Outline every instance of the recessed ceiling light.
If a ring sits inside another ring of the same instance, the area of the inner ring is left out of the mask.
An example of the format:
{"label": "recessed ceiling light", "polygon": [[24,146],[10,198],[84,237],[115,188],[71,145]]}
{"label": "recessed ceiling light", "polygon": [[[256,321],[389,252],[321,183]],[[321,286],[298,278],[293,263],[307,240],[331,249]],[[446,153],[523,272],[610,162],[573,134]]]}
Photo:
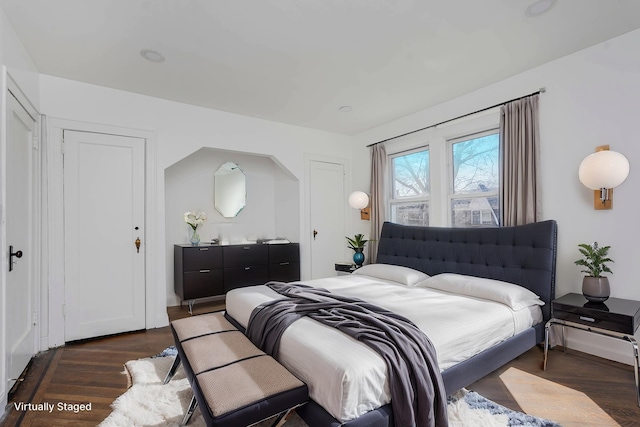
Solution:
{"label": "recessed ceiling light", "polygon": [[149,61],[156,63],[161,63],[165,61],[165,57],[160,53],[154,50],[148,49],[144,49],[140,51],[141,56]]}
{"label": "recessed ceiling light", "polygon": [[350,112],[354,109],[350,106],[341,106],[339,109],[340,112],[344,112],[345,113]]}
{"label": "recessed ceiling light", "polygon": [[549,11],[556,4],[557,0],[538,0],[530,5],[526,10],[525,15],[529,17],[534,17],[539,16]]}

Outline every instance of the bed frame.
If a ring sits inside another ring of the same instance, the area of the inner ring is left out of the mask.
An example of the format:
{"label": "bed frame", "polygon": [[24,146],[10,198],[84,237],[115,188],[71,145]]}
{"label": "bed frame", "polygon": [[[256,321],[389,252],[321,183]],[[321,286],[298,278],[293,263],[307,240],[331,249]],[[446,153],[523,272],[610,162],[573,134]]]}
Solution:
{"label": "bed frame", "polygon": [[[378,250],[377,263],[405,266],[433,275],[449,272],[499,280],[516,284],[529,289],[538,295],[545,303],[542,309],[544,320],[539,324],[442,372],[445,388],[448,395],[476,381],[525,352],[544,340],[544,326],[551,316],[551,300],[555,298],[555,285],[557,226],[556,221],[551,220],[515,227],[485,228],[451,228],[406,226],[387,222],[383,225]],[[386,405],[343,424],[336,420],[314,401],[296,410],[310,427],[342,426],[347,427],[385,427],[393,425],[391,405]]]}

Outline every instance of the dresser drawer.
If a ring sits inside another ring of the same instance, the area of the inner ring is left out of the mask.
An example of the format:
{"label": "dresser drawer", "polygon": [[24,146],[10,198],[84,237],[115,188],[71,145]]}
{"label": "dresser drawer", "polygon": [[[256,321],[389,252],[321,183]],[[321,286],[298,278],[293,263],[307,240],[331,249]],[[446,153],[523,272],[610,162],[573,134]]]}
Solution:
{"label": "dresser drawer", "polygon": [[299,262],[290,262],[281,262],[277,264],[269,264],[269,280],[276,281],[287,282],[296,281],[300,280],[300,266]]}
{"label": "dresser drawer", "polygon": [[223,246],[223,259],[224,267],[227,268],[248,266],[267,265],[268,263],[268,249],[267,245],[243,245]]}
{"label": "dresser drawer", "polygon": [[269,264],[277,264],[285,262],[299,262],[299,244],[295,243],[290,243],[288,244],[277,244],[269,245]]}
{"label": "dresser drawer", "polygon": [[230,268],[224,268],[224,291],[225,293],[234,288],[256,285],[260,285],[266,283],[269,279],[269,272],[268,265],[261,265],[257,266],[238,267]]}
{"label": "dresser drawer", "polygon": [[202,247],[198,246],[192,247],[182,247],[183,255],[183,271],[197,271],[205,269],[209,269],[222,268],[223,263],[222,260],[222,248],[214,246],[206,246]]}
{"label": "dresser drawer", "polygon": [[224,294],[223,283],[223,270],[219,269],[204,269],[199,271],[195,271],[185,272],[183,276],[182,289],[176,289],[176,290],[183,300],[188,300]]}

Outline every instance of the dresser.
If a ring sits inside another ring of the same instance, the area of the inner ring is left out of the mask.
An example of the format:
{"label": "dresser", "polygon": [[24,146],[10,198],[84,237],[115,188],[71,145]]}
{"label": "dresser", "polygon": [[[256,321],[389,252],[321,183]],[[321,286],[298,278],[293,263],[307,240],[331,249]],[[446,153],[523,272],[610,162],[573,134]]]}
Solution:
{"label": "dresser", "polygon": [[209,244],[201,244],[197,246],[187,245],[174,245],[174,290],[182,301],[189,301],[189,311],[191,312],[195,299],[223,295],[230,290],[235,288],[260,284],[270,281],[281,281],[286,282],[300,280],[300,260],[298,243],[282,244],[213,245]]}

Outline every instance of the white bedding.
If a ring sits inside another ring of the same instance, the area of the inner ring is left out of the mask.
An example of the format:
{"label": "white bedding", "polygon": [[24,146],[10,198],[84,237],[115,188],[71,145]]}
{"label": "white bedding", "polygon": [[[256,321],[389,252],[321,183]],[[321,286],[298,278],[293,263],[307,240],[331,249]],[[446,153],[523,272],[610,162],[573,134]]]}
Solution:
{"label": "white bedding", "polygon": [[[516,311],[504,304],[475,297],[462,296],[421,286],[412,287],[364,275],[349,275],[308,281],[304,284],[327,289],[335,293],[360,298],[409,318],[430,338],[436,349],[440,369],[444,370],[542,321],[542,314],[538,304]],[[342,422],[355,418],[390,401],[385,364],[378,354],[365,345],[335,330],[304,317],[293,324],[283,334],[279,353],[276,357],[285,367],[308,384],[311,398],[327,410],[333,417]],[[226,297],[226,309],[230,316],[246,328],[252,310],[262,303],[282,296],[263,285],[231,290]]]}

